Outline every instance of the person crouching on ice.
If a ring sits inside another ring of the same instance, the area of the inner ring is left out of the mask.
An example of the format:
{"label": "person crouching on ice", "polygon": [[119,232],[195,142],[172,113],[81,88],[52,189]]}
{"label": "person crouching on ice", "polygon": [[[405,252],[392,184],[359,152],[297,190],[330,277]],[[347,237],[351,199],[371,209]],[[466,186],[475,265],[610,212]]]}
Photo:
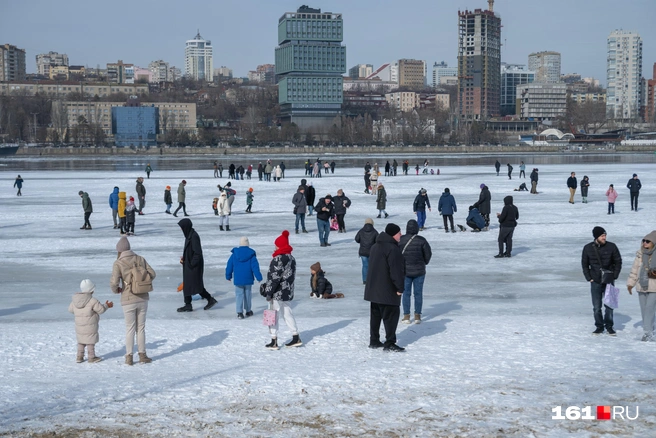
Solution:
{"label": "person crouching on ice", "polygon": [[333,294],[332,284],[327,280],[319,262],[314,263],[310,268],[311,276],[311,289],[312,291],[310,295],[312,297],[328,299],[337,298],[343,298],[345,294],[339,293]]}

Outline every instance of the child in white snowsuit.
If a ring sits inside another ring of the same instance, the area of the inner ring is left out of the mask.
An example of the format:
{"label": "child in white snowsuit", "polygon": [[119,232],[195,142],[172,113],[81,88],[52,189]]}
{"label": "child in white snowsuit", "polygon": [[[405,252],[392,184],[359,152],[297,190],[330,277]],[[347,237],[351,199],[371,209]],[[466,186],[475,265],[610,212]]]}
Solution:
{"label": "child in white snowsuit", "polygon": [[84,279],[80,284],[80,292],[73,295],[72,300],[68,310],[75,315],[75,328],[78,345],[76,362],[81,363],[84,359],[84,351],[86,346],[88,353],[88,363],[95,363],[102,360],[95,355],[95,345],[99,340],[98,327],[99,329],[99,315],[103,313],[109,308],[113,307],[113,302],[107,300],[104,305],[91,296],[95,290],[95,285],[90,279]]}

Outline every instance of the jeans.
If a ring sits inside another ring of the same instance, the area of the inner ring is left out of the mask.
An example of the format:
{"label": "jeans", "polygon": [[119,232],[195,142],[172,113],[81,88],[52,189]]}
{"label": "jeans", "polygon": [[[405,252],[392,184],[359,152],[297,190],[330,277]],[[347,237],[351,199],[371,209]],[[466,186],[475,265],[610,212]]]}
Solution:
{"label": "jeans", "polygon": [[173,204],[169,203],[165,205],[167,206],[166,212],[170,212],[170,210],[172,205]]}
{"label": "jeans", "polygon": [[304,232],[306,230],[305,225],[305,213],[297,213],[296,216],[295,229],[298,233],[299,227],[299,221]]}
{"label": "jeans", "polygon": [[609,201],[608,206],[608,214],[614,214],[614,203],[610,203]]}
{"label": "jeans", "polygon": [[362,280],[365,284],[367,277],[369,260],[369,256],[360,256],[362,261]]}
{"label": "jeans", "polygon": [[252,285],[245,285],[241,286],[235,285],[236,303],[236,309],[237,313],[246,313],[251,311],[251,300],[252,294],[251,295]]}
{"label": "jeans", "polygon": [[593,282],[591,282],[591,294],[593,307],[593,311],[595,322],[595,327],[603,329],[605,325],[606,329],[613,328],[613,309],[605,305],[603,306],[605,309],[605,314],[602,318],[602,302],[605,292],[606,285]]}
{"label": "jeans", "polygon": [[415,307],[415,314],[422,314],[423,296],[423,287],[425,275],[416,277],[410,277],[406,276],[404,282],[404,289],[402,299],[403,311],[404,315],[409,315],[410,313],[412,291],[414,288]]}
{"label": "jeans", "polygon": [[118,210],[116,209],[112,209],[112,216],[114,224],[115,229],[116,228],[118,224],[117,220]]}
{"label": "jeans", "polygon": [[424,227],[426,219],[426,211],[424,210],[419,210],[416,212],[417,220],[418,224],[420,229]]}
{"label": "jeans", "polygon": [[385,329],[386,339],[384,346],[388,347],[397,342],[396,331],[398,325],[400,310],[399,306],[379,304],[371,302],[370,305],[370,344],[380,342],[380,326],[382,321]]}
{"label": "jeans", "polygon": [[318,219],[317,220],[317,224],[319,235],[319,239],[321,244],[325,244],[328,243],[328,239],[330,232],[330,223],[331,222]]}
{"label": "jeans", "polygon": [[638,210],[638,200],[639,192],[630,192],[630,198],[631,206],[631,210]]}
{"label": "jeans", "polygon": [[520,170],[519,177],[520,179],[523,175],[524,179],[526,176],[525,177],[525,172],[524,170]]}
{"label": "jeans", "polygon": [[[499,254],[511,254],[513,242],[512,241],[514,231],[514,227],[501,227],[499,231],[498,242],[499,250]],[[504,253],[504,242],[506,249]]]}
{"label": "jeans", "polygon": [[312,215],[314,210],[314,206],[310,205],[308,205],[308,215]]}

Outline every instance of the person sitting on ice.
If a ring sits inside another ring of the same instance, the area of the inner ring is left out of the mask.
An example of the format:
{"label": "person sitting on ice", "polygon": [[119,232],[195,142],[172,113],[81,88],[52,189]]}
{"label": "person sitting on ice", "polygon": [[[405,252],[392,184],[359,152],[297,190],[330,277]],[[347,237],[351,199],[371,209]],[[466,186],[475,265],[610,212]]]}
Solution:
{"label": "person sitting on ice", "polygon": [[320,263],[316,262],[315,264],[311,265],[310,269],[311,273],[311,287],[312,291],[310,295],[312,297],[328,299],[337,298],[342,298],[345,296],[341,293],[333,294],[332,284],[325,278],[325,274],[322,270]]}
{"label": "person sitting on ice", "polygon": [[466,220],[469,227],[475,232],[480,232],[485,226],[485,221],[483,217],[480,213],[478,209],[470,205],[469,209],[469,213]]}
{"label": "person sitting on ice", "polygon": [[525,183],[523,183],[519,186],[519,188],[513,190],[516,191],[529,191]]}

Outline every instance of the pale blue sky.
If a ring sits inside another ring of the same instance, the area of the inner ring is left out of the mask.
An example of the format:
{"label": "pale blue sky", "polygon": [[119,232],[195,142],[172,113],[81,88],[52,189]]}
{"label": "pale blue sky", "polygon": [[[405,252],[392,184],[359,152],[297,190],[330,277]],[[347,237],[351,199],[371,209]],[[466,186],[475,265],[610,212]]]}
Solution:
{"label": "pale blue sky", "polygon": [[[431,67],[434,62],[444,60],[454,66],[457,55],[457,9],[487,8],[487,0],[388,0],[332,1],[250,0],[233,1],[125,0],[100,1],[92,0],[0,0],[0,44],[9,43],[27,49],[28,72],[36,71],[35,54],[53,51],[69,54],[70,63],[104,68],[106,63],[120,60],[146,67],[151,60],[162,59],[183,68],[185,41],[194,37],[197,29],[214,44],[214,68],[224,65],[232,68],[236,76],[243,76],[259,64],[274,63],[274,49],[277,43],[277,21],[285,11],[294,11],[303,4],[343,14],[348,67],[361,63],[380,64],[401,58],[425,59]],[[643,75],[651,77],[652,66],[656,59],[656,0],[496,0],[494,9],[502,18],[503,62],[527,64],[528,54],[535,51],[552,50],[562,52],[562,73],[574,72],[598,78],[605,84],[606,68],[606,38],[613,29],[633,30],[639,32],[643,40]]]}

